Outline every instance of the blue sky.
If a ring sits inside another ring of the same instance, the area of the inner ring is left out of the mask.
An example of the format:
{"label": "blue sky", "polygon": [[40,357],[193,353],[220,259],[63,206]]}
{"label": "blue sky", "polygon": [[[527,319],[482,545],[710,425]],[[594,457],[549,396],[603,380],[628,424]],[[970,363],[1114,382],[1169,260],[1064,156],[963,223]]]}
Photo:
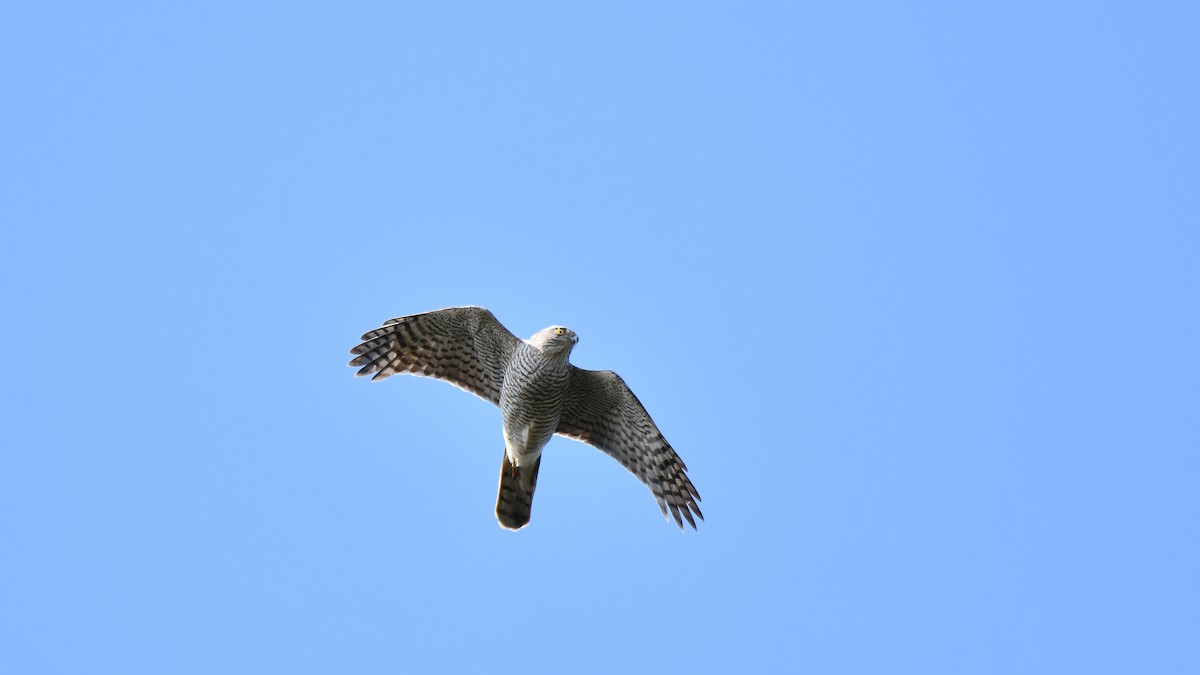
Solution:
{"label": "blue sky", "polygon": [[[1198,542],[1200,163],[1195,3],[1008,3],[429,3],[426,7],[383,3],[10,3],[0,21],[0,267],[5,317],[0,471],[0,671],[16,673],[514,672],[1111,673],[1199,671]],[[515,534],[498,528],[493,512],[502,443],[497,410],[439,381],[402,377],[368,384],[345,366],[358,335],[391,317],[460,304],[486,305],[518,336],[563,323],[582,336],[572,361],[621,373],[690,467],[707,519],[695,533],[664,523],[648,491],[607,456],[564,438],[548,445],[530,527]]]}

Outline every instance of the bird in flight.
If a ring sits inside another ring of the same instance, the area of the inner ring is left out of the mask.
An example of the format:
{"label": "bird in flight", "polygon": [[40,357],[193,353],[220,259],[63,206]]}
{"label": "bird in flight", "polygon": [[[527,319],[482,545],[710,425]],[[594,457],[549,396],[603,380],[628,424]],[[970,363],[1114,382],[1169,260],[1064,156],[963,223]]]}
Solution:
{"label": "bird in flight", "polygon": [[381,380],[399,372],[441,379],[493,403],[501,409],[504,446],[496,510],[499,525],[515,531],[528,524],[543,448],[555,433],[595,446],[621,463],[650,489],[665,517],[669,513],[682,530],[684,519],[695,529],[695,518],[704,519],[698,504],[700,496],[687,475],[685,463],[669,445],[639,400],[615,372],[580,369],[567,360],[579,337],[567,327],[551,326],[522,341],[510,332],[486,309],[479,307],[456,307],[387,320],[381,327],[363,334],[349,365],[360,368],[355,375]]}

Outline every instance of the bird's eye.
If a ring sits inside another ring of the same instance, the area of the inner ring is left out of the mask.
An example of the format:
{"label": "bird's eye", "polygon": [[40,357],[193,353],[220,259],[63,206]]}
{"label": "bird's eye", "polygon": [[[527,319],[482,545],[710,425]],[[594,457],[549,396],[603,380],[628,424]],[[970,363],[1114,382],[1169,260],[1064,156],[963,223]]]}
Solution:
{"label": "bird's eye", "polygon": [[556,336],[557,335],[562,335],[566,333],[565,328],[561,327],[559,327],[555,329]]}

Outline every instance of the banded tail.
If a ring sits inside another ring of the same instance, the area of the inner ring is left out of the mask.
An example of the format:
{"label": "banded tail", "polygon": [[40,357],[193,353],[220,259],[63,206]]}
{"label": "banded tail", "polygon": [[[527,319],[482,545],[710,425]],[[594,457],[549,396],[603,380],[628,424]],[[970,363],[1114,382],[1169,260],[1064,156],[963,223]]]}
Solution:
{"label": "banded tail", "polygon": [[532,464],[521,467],[515,466],[509,459],[507,451],[505,451],[500,475],[496,515],[500,525],[507,529],[518,530],[530,522],[532,501],[541,459],[540,455]]}

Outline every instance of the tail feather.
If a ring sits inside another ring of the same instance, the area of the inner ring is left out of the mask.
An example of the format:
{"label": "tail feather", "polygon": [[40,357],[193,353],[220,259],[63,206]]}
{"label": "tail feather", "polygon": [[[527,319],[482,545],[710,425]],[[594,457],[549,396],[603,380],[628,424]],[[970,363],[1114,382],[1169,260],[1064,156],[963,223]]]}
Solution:
{"label": "tail feather", "polygon": [[502,527],[512,530],[518,530],[530,522],[532,501],[541,459],[540,455],[532,464],[519,467],[513,464],[505,451],[500,475],[496,516]]}

